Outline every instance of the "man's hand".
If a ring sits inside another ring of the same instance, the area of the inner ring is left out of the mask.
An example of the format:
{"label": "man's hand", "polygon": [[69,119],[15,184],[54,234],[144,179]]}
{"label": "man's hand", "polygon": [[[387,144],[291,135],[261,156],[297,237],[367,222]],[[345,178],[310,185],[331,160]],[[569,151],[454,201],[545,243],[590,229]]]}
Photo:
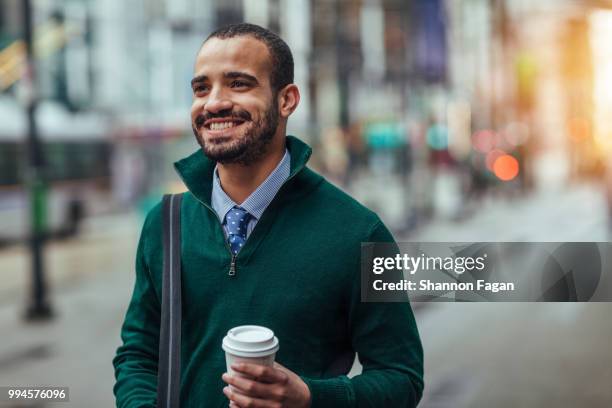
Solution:
{"label": "man's hand", "polygon": [[277,363],[272,367],[246,363],[234,363],[231,368],[236,372],[246,377],[224,373],[221,379],[236,389],[234,391],[227,385],[223,390],[224,394],[229,398],[231,407],[244,408],[310,408],[311,397],[309,388],[298,375]]}

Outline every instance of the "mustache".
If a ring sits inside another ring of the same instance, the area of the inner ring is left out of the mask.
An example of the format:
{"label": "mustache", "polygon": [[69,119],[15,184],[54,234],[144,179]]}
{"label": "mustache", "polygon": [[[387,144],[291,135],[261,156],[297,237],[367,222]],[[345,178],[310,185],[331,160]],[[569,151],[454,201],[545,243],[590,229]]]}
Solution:
{"label": "mustache", "polygon": [[196,129],[200,129],[204,124],[207,121],[211,119],[223,118],[224,119],[239,119],[245,121],[251,121],[251,115],[246,111],[242,110],[236,111],[229,110],[225,110],[214,113],[209,113],[201,114],[197,116],[194,122]]}

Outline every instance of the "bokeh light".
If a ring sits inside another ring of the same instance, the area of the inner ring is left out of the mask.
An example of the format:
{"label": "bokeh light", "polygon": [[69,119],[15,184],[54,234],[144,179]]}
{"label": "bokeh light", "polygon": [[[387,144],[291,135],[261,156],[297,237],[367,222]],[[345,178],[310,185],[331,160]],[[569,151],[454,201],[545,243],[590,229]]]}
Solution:
{"label": "bokeh light", "polygon": [[517,160],[513,156],[505,154],[498,157],[495,161],[493,167],[494,174],[501,180],[505,181],[509,181],[514,179],[518,175],[519,171],[519,164]]}
{"label": "bokeh light", "polygon": [[610,119],[612,112],[612,43],[609,38],[612,38],[612,11],[608,10],[596,10],[590,15],[591,33],[590,40],[594,63],[593,66],[594,82],[593,92],[594,110],[593,114],[594,122],[594,136],[596,144],[606,154],[612,151],[612,126]]}
{"label": "bokeh light", "polygon": [[448,146],[448,129],[444,125],[440,124],[434,124],[428,129],[426,139],[428,144],[432,149],[437,150],[445,150]]}
{"label": "bokeh light", "polygon": [[472,137],[472,142],[474,149],[482,153],[487,153],[494,149],[497,143],[495,131],[494,133],[492,130],[481,130],[474,133]]}

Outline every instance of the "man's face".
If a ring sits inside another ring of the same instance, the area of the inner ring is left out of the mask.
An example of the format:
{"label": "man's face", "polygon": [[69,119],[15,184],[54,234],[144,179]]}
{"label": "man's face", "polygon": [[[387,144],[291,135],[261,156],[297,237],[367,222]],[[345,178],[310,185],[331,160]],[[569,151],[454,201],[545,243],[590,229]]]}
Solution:
{"label": "man's face", "polygon": [[211,38],[205,43],[197,55],[192,83],[193,99],[191,114],[192,127],[197,140],[206,154],[211,160],[225,164],[234,163],[249,165],[257,161],[266,154],[268,146],[276,132],[279,120],[278,105],[270,83],[271,61],[269,51],[264,43],[250,36],[239,36],[227,39]]}

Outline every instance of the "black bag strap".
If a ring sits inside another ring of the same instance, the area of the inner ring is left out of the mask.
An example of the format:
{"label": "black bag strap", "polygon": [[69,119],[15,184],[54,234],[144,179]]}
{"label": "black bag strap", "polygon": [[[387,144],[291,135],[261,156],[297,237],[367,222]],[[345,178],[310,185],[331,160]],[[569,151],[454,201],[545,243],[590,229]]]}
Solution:
{"label": "black bag strap", "polygon": [[179,408],[180,377],[181,313],[181,242],[180,213],[182,194],[165,194],[162,202],[163,222],[163,271],[162,304],[160,328],[157,396],[157,408]]}

